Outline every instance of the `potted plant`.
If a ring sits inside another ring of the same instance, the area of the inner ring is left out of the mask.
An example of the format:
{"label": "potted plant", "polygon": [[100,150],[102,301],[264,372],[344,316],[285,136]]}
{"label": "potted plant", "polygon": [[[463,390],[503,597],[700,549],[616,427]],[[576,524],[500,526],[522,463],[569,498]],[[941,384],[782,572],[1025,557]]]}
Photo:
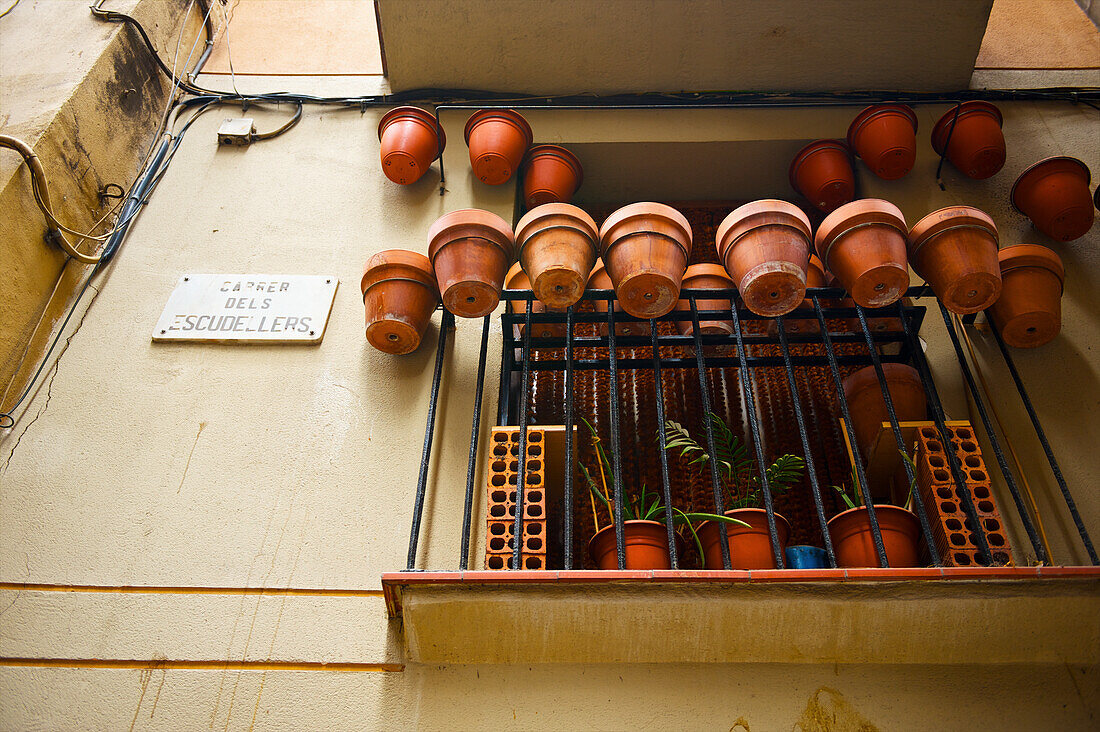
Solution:
{"label": "potted plant", "polygon": [[991,217],[979,209],[967,206],[941,208],[925,216],[911,228],[908,238],[909,261],[915,272],[929,283],[936,295],[949,311],[962,315],[975,313],[987,308],[997,300],[1001,291],[1001,274],[997,256],[999,238],[997,228]]}
{"label": "potted plant", "polygon": [[[768,527],[766,510],[760,507],[762,496],[762,485],[753,470],[747,447],[716,414],[709,413],[714,434],[719,480],[731,503],[724,517],[738,521],[727,530],[732,569],[764,569],[776,567]],[[709,452],[683,426],[671,420],[665,420],[666,450],[677,452],[698,470],[703,472],[710,460]],[[769,489],[774,497],[780,495],[800,480],[805,466],[804,458],[785,453],[766,468]],[[722,527],[716,522],[709,520],[700,525],[698,531],[705,568],[724,569],[720,540]],[[790,534],[790,525],[782,515],[774,512],[780,553],[784,550]]]}
{"label": "potted plant", "polygon": [[1006,158],[1006,147],[1002,129],[1003,118],[999,109],[988,101],[970,100],[951,108],[938,120],[931,133],[931,143],[937,155],[945,155],[956,168],[966,176],[973,179],[986,179],[997,173],[1004,165]]}
{"label": "potted plant", "polygon": [[497,306],[507,270],[513,259],[514,236],[510,226],[502,218],[491,212],[478,209],[463,209],[443,215],[430,227],[428,256],[432,263],[442,296],[443,304],[456,316],[471,318],[481,317],[493,311]]}
{"label": "potted plant", "polygon": [[562,310],[577,303],[581,298],[598,253],[599,232],[595,221],[582,209],[566,203],[548,203],[532,209],[521,218],[516,227],[516,243],[519,260],[531,279],[536,297],[549,307]]}
{"label": "potted plant", "polygon": [[1010,195],[1012,206],[1032,220],[1038,230],[1059,241],[1069,241],[1079,238],[1089,231],[1094,221],[1095,213],[1090,203],[1089,187],[1091,175],[1087,166],[1077,158],[1058,156],[1041,160],[1025,170],[1014,183]]}
{"label": "potted plant", "polygon": [[675,306],[692,247],[692,228],[683,214],[671,207],[660,203],[644,202],[627,205],[613,212],[604,222],[600,230],[601,256],[623,309],[637,318],[647,319],[660,317],[671,311]]}
{"label": "potted plant", "polygon": [[888,103],[869,106],[860,112],[850,125],[847,135],[848,144],[878,177],[888,180],[898,179],[906,175],[913,167],[916,157],[916,133],[918,122],[916,114],[909,105]]}
{"label": "potted plant", "polygon": [[378,350],[395,355],[406,354],[416,350],[440,299],[435,277],[428,258],[417,252],[396,249],[377,252],[366,261],[361,284],[366,320],[366,335],[368,342]]}
{"label": "potted plant", "polygon": [[[871,527],[869,511],[864,504],[856,473],[853,469],[851,487],[833,486],[848,508],[829,520],[827,526],[839,567],[880,567]],[[920,527],[918,517],[909,509],[912,499],[912,484],[904,507],[877,503],[873,506],[887,558],[890,567],[919,567],[919,551]],[[911,459],[903,450],[902,455],[912,465]]]}
{"label": "potted plant", "polygon": [[823,139],[809,143],[797,153],[789,168],[789,177],[792,187],[808,199],[815,207],[827,213],[852,200],[855,194],[855,180],[846,144],[838,140]]}
{"label": "potted plant", "polygon": [[1066,272],[1059,256],[1047,247],[1031,244],[1005,247],[998,252],[1003,282],[1001,296],[987,312],[994,326],[1008,345],[1019,348],[1035,348],[1050,342],[1060,331],[1061,301]]}
{"label": "potted plant", "polygon": [[525,204],[530,209],[549,203],[568,203],[581,184],[583,177],[583,170],[580,162],[574,154],[564,147],[546,144],[532,147],[529,152],[524,165],[523,187]]}
{"label": "potted plant", "polygon": [[902,211],[892,204],[882,199],[861,199],[841,206],[824,219],[816,233],[815,248],[825,267],[833,273],[855,301],[864,307],[877,308],[888,306],[902,297],[909,285],[906,243],[908,230]]}
{"label": "potted plant", "polygon": [[[666,519],[670,511],[674,525],[678,527],[675,535],[679,546],[683,541],[682,533],[689,533],[701,558],[704,550],[694,524],[701,522],[722,522],[735,525],[744,524],[737,519],[708,513],[686,512],[674,507],[665,506],[657,494],[649,492],[643,484],[640,494],[632,495],[624,490],[623,510],[624,556],[626,569],[669,569],[671,565]],[[589,544],[590,555],[600,569],[618,570],[617,541],[614,522],[614,498],[608,486],[614,483],[612,462],[597,433],[590,423],[582,418],[589,431],[597,454],[599,474],[598,484],[583,463],[578,463],[592,496],[602,504],[611,519],[610,525],[600,529],[596,507],[593,501],[593,517],[597,530]]]}
{"label": "potted plant", "polygon": [[396,183],[405,185],[414,183],[421,177],[435,159],[441,155],[446,145],[446,137],[433,114],[416,106],[404,106],[390,110],[380,120],[378,130],[382,168],[387,178]]}
{"label": "potted plant", "polygon": [[529,124],[521,114],[512,109],[484,109],[476,112],[469,118],[464,130],[464,136],[469,149],[471,164],[475,174],[482,182],[491,185],[499,185],[507,182],[519,167],[534,137]]}

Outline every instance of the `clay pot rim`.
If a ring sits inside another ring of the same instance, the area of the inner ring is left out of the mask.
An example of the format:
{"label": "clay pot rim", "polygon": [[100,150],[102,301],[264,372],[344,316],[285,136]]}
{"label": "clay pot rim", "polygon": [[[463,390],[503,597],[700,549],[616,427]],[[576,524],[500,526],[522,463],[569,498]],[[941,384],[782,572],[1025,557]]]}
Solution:
{"label": "clay pot rim", "polygon": [[[659,527],[662,532],[667,532],[667,527],[664,522],[649,520],[630,519],[623,522],[624,537],[627,526],[636,525],[650,526]],[[615,527],[615,523],[611,522],[610,524],[599,529],[592,537],[588,543],[589,555],[594,559],[592,550],[597,538],[609,531],[614,535]],[[678,533],[674,532],[676,538],[678,549],[683,545],[683,540]]]}
{"label": "clay pot rim", "polygon": [[498,235],[480,237],[496,245],[503,250],[509,262],[514,258],[514,235],[511,228],[504,219],[494,213],[481,209],[468,208],[456,210],[443,215],[433,223],[428,232],[429,243],[428,258],[434,263],[435,256],[444,244],[449,243],[452,239],[441,240],[451,229],[463,226],[471,226],[485,229],[487,233]]}
{"label": "clay pot rim", "polygon": [[[1010,191],[1010,201],[1013,209],[1022,214],[1028,216],[1018,204],[1018,193],[1021,186],[1026,186],[1048,175],[1059,172],[1073,173],[1075,169],[1083,172],[1084,184],[1086,188],[1091,182],[1091,172],[1086,164],[1079,159],[1068,156],[1053,156],[1041,160],[1027,167],[1016,179]],[[1050,170],[1043,170],[1049,166]]]}
{"label": "clay pot rim", "polygon": [[[740,206],[725,217],[717,228],[715,240],[719,258],[724,261],[726,252],[735,242],[750,231],[766,223],[754,223],[752,219],[768,214],[778,214],[790,217],[792,227],[802,231],[808,243],[812,248],[813,230],[807,214],[795,204],[779,199],[761,199]],[[731,233],[738,229],[737,234],[729,244],[724,243]]]}
{"label": "clay pot rim", "polygon": [[[856,395],[873,386],[881,397],[881,392],[875,368],[871,365],[858,370],[846,377],[842,383],[845,399],[849,401]],[[888,383],[895,381],[900,382],[907,381],[917,386],[924,392],[923,383],[917,370],[912,365],[895,362],[883,362],[881,365]]]}
{"label": "clay pot rim", "polygon": [[689,289],[686,283],[691,279],[695,277],[706,276],[719,277],[729,282],[732,290],[735,286],[733,280],[728,273],[723,265],[715,263],[697,263],[687,267],[682,278],[682,282],[681,289]]}
{"label": "clay pot rim", "polygon": [[[811,253],[807,267],[808,270],[812,268],[818,270],[821,274],[821,278],[825,284],[821,287],[828,287],[829,278],[831,274],[827,269],[822,261],[817,255],[816,253]],[[809,279],[809,275],[807,272],[807,282]]]}
{"label": "clay pot rim", "polygon": [[564,224],[555,224],[556,228],[562,226],[573,229],[587,236],[591,242],[595,251],[599,251],[599,228],[593,218],[581,208],[567,203],[555,202],[541,205],[529,210],[517,223],[515,231],[516,254],[521,254],[529,240],[537,233],[543,230],[547,227],[536,227],[547,218],[556,217],[565,217],[576,223],[575,227]]}
{"label": "clay pot rim", "polygon": [[892,227],[898,231],[904,240],[908,239],[909,231],[902,211],[894,204],[883,199],[871,198],[864,198],[847,203],[837,208],[825,218],[819,226],[814,241],[814,247],[826,268],[829,268],[829,254],[836,241],[857,227],[872,225],[880,225]]}
{"label": "clay pot rim", "polygon": [[525,148],[530,146],[533,141],[533,132],[527,120],[517,111],[513,109],[482,109],[477,111],[468,119],[464,129],[464,140],[468,146],[472,130],[480,123],[491,118],[501,119],[511,124],[523,134],[526,140]]}
{"label": "clay pot rim", "polygon": [[[968,206],[950,206],[931,212],[923,217],[910,229],[907,239],[908,253],[910,257],[915,257],[920,248],[934,237],[948,230],[958,227],[974,228],[984,230],[992,236],[995,244],[999,241],[999,235],[994,221],[989,215],[979,209]],[[958,215],[947,218],[939,218],[944,211],[959,211]]]}
{"label": "clay pot rim", "polygon": [[[504,280],[504,289],[530,291],[531,289],[529,277],[518,261],[511,265],[506,274]],[[527,280],[527,286],[521,287],[512,287],[513,280],[517,279],[521,276]]]}
{"label": "clay pot rim", "polygon": [[[417,252],[401,249],[391,249],[378,252],[371,256],[365,264],[361,281],[361,291],[364,297],[370,288],[384,281],[400,280],[416,282],[438,293],[438,286],[431,263],[426,256]],[[386,255],[390,255],[389,262]]]}
{"label": "clay pot rim", "polygon": [[849,147],[858,154],[855,139],[863,126],[877,116],[888,113],[899,114],[909,119],[915,133],[918,128],[918,119],[916,113],[909,105],[901,103],[884,103],[869,106],[865,108],[854,118],[847,131],[846,138]]}
{"label": "clay pot rim", "polygon": [[1065,270],[1064,265],[1057,253],[1045,246],[1033,244],[1019,244],[999,249],[998,258],[1002,274],[1015,270],[1026,268],[1043,268],[1055,274],[1061,283],[1064,292]]}
{"label": "clay pot rim", "polygon": [[844,141],[837,139],[820,139],[809,143],[798,151],[789,166],[789,180],[793,189],[799,191],[796,181],[798,168],[812,155],[831,149],[841,152],[850,165],[850,149]]}
{"label": "clay pot rim", "polygon": [[[999,127],[1003,127],[1003,116],[998,107],[991,103],[983,100],[969,100],[958,105],[958,123],[962,121],[964,117],[979,114],[985,114],[995,119]],[[952,107],[936,122],[931,134],[931,143],[934,150],[938,155],[943,155],[948,133],[951,127],[951,121],[955,114],[956,107]]]}
{"label": "clay pot rim", "polygon": [[415,106],[401,106],[390,110],[380,119],[378,127],[378,135],[380,142],[386,127],[401,118],[406,117],[423,123],[436,133],[438,144],[438,152],[436,157],[444,151],[446,144],[446,136],[441,124],[437,123],[435,116],[426,110]]}
{"label": "clay pot rim", "polygon": [[580,188],[583,181],[583,169],[579,160],[576,155],[564,147],[551,144],[541,144],[530,147],[521,168],[525,169],[539,157],[556,157],[566,162],[573,171],[576,178],[576,188]]}
{"label": "clay pot rim", "polygon": [[[881,512],[886,509],[885,513],[891,513],[898,516],[904,515],[911,519],[919,537],[920,527],[919,519],[914,512],[899,506],[892,504],[885,504],[873,503],[873,507],[876,513],[876,520]],[[853,517],[856,513],[869,511],[866,506],[859,506],[857,507],[843,511],[835,515],[826,522],[827,527],[835,521],[841,523]]]}
{"label": "clay pot rim", "polygon": [[[743,507],[745,508],[730,509],[723,512],[723,515],[733,518],[737,518],[737,514],[745,513],[758,514],[756,513],[766,514],[766,509],[755,507]],[[789,537],[791,529],[790,523],[781,513],[773,510],[777,525],[777,533],[781,533],[780,524],[785,525]],[[711,525],[717,525],[718,522],[708,520],[700,523],[698,531],[701,531],[704,526]],[[730,530],[758,530],[754,527],[743,527],[730,525]]]}
{"label": "clay pot rim", "polygon": [[601,256],[609,250],[618,240],[611,242],[605,241],[612,229],[634,218],[649,217],[664,219],[680,229],[682,236],[674,239],[675,243],[684,252],[686,257],[690,257],[693,240],[691,224],[683,214],[669,205],[655,202],[637,202],[619,208],[607,217],[599,229],[600,252]]}

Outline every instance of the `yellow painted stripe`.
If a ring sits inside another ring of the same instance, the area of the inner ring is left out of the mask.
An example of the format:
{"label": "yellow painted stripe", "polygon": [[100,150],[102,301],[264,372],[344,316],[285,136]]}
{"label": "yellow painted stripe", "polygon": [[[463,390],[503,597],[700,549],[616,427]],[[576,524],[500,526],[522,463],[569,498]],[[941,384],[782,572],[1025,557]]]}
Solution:
{"label": "yellow painted stripe", "polygon": [[125,669],[242,670],[373,672],[404,672],[404,664],[380,663],[342,662],[323,663],[318,662],[242,661],[145,659],[82,659],[60,658],[0,658],[0,666],[23,667],[102,669]]}
{"label": "yellow painted stripe", "polygon": [[255,587],[233,588],[229,587],[169,586],[109,586],[0,582],[0,590],[59,592],[75,592],[141,594],[223,595],[321,596],[344,597],[383,597],[383,590],[346,589]]}

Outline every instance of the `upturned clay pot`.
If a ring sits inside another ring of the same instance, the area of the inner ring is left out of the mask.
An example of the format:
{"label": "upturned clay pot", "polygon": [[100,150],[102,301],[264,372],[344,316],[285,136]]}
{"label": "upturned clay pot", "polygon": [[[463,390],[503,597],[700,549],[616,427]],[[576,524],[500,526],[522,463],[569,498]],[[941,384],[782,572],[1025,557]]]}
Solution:
{"label": "upturned clay pot", "polygon": [[[862,368],[844,379],[843,388],[859,449],[866,455],[874,443],[884,423],[889,422],[889,415],[873,365]],[[898,422],[925,420],[927,414],[927,401],[918,372],[913,367],[900,363],[881,363],[882,368]]]}
{"label": "upturned clay pot", "polygon": [[[776,569],[768,528],[766,510],[759,508],[745,508],[728,511],[723,515],[748,523],[748,527],[727,523],[731,565],[731,569]],[[704,569],[724,569],[720,535],[722,523],[707,520],[698,526],[697,533],[704,552]],[[782,554],[790,537],[790,524],[781,514],[775,513],[777,536]]]}
{"label": "upturned clay pot", "polygon": [[[520,263],[516,262],[509,270],[505,278],[505,289],[531,291],[531,282]],[[566,333],[566,327],[561,324],[539,323],[532,323],[532,337],[541,338],[564,337]],[[521,318],[525,318],[526,312],[526,300],[512,300],[507,303],[510,311]],[[550,311],[543,302],[536,300],[532,302],[531,311],[533,315]],[[516,332],[520,338],[525,334],[525,327],[522,322],[516,325]]]}
{"label": "upturned clay pot", "polygon": [[[903,332],[901,317],[872,317],[870,313],[865,313],[868,327],[872,334],[890,332]],[[856,333],[862,335],[863,331],[858,317],[845,319],[844,326],[847,332]],[[857,307],[855,301],[850,298],[845,298],[838,303],[838,307],[851,308]],[[908,298],[902,298],[903,306],[912,307],[912,300]]]}
{"label": "upturned clay pot", "polygon": [[798,152],[790,165],[789,176],[792,187],[808,199],[815,207],[827,213],[852,200],[855,194],[855,180],[847,147],[843,141],[826,139],[812,142]]}
{"label": "upturned clay pot", "polygon": [[822,262],[834,274],[856,302],[865,307],[884,307],[895,302],[903,296],[909,285],[909,278],[906,251],[907,226],[902,212],[895,205],[880,199],[861,199],[842,206],[825,218],[818,229],[815,239],[815,247]]}
{"label": "upturned clay pot", "polygon": [[[690,289],[734,289],[735,285],[721,265],[710,263],[700,263],[688,267],[682,281],[681,292]],[[700,320],[700,330],[701,334],[734,334],[734,329],[731,320]],[[722,311],[727,313],[731,312],[731,301],[727,299],[704,299],[700,298],[696,300],[696,312],[711,311]],[[693,335],[693,322],[689,319],[675,322],[675,326],[681,335]],[[679,299],[674,310],[686,313],[690,316],[691,306],[687,299]]]}
{"label": "upturned clay pot", "polygon": [[367,260],[361,283],[366,319],[366,335],[368,342],[378,350],[395,355],[407,354],[417,349],[439,300],[436,280],[428,258],[417,252],[395,249],[376,253]]}
{"label": "upturned clay pot", "polygon": [[[625,551],[625,569],[632,570],[669,569],[671,565],[666,525],[660,522],[645,520],[630,520],[623,523]],[[615,527],[611,524],[597,532],[589,542],[589,554],[600,570],[618,570],[618,562]]]}
{"label": "upturned clay pot", "polygon": [[444,306],[457,316],[472,318],[481,317],[493,311],[498,304],[506,271],[513,258],[514,240],[511,228],[502,218],[490,212],[478,209],[464,209],[445,214],[430,227],[428,255],[432,263],[442,296]]}
{"label": "upturned clay pot", "polygon": [[[820,334],[820,325],[817,319],[812,300],[808,296],[799,304],[798,308],[784,319],[785,332],[790,335],[805,334]],[[806,285],[807,289],[840,285],[829,285],[829,277],[820,259],[812,253],[808,260]],[[767,333],[774,338],[778,336],[778,320],[769,320]],[[819,300],[823,308],[836,305],[831,299],[824,298]],[[800,309],[807,312],[798,312]]]}
{"label": "upturned clay pot", "polygon": [[1089,231],[1094,221],[1095,213],[1090,201],[1089,187],[1091,175],[1087,166],[1079,160],[1069,157],[1052,157],[1034,164],[1024,171],[1014,183],[1011,193],[1011,201],[1014,208],[1030,218],[1038,230],[1059,241],[1069,241],[1079,238]]}
{"label": "upturned clay pot", "polygon": [[593,219],[580,208],[564,203],[549,203],[534,208],[521,218],[516,228],[516,243],[519,260],[532,280],[535,296],[549,307],[562,310],[578,302],[583,294],[590,273],[595,263],[599,247],[598,227]]}
{"label": "upturned clay pot", "polygon": [[[596,290],[614,290],[611,279],[607,272],[602,259],[597,259],[588,280],[587,289]],[[615,331],[617,335],[648,335],[650,331],[648,322],[628,321],[619,322],[617,315]],[[595,312],[607,314],[607,300],[592,300]],[[598,334],[605,337],[608,333],[606,319],[602,319],[597,324]],[[623,312],[621,305],[616,301],[614,307],[614,313]]]}
{"label": "upturned clay pot", "polygon": [[499,185],[508,181],[519,167],[534,137],[528,123],[518,112],[508,109],[485,109],[474,113],[468,120],[464,130],[464,137],[469,148],[471,164],[477,178],[488,185]]}
{"label": "upturned clay pot", "polygon": [[1048,247],[1025,244],[1000,249],[999,255],[1003,285],[1001,295],[988,311],[992,321],[1006,344],[1019,348],[1036,348],[1049,342],[1059,333],[1061,312],[1060,303],[1064,285],[1065,273],[1060,257]]}
{"label": "upturned clay pot", "polygon": [[850,125],[847,135],[848,144],[878,177],[888,180],[898,179],[906,175],[912,168],[916,158],[916,132],[918,124],[916,113],[908,106],[903,104],[881,104],[870,106],[860,112]]}
{"label": "upturned clay pot", "polygon": [[986,179],[999,172],[1005,163],[1006,151],[1005,141],[1002,131],[1002,114],[995,105],[985,101],[971,100],[951,108],[938,120],[931,134],[931,143],[936,153],[943,156],[946,146],[946,156],[956,168],[966,176],[973,179]]}
{"label": "upturned clay pot", "polygon": [[625,311],[638,318],[657,318],[670,312],[675,305],[692,246],[692,229],[686,218],[672,207],[660,203],[642,202],[628,205],[617,210],[605,220],[600,230],[601,256],[613,283],[619,301]]}
{"label": "upturned clay pot", "polygon": [[554,145],[538,145],[531,148],[527,155],[524,165],[524,199],[528,210],[549,203],[568,203],[583,181],[583,170],[577,157],[566,148]]}
{"label": "upturned clay pot", "polygon": [[1001,291],[1000,267],[997,259],[998,243],[998,232],[993,220],[985,213],[973,207],[959,206],[937,210],[927,215],[915,224],[909,232],[908,243],[909,261],[915,272],[931,285],[936,295],[948,310],[958,314],[969,314],[984,310],[996,301]]}
{"label": "upturned clay pot", "polygon": [[805,296],[808,261],[811,249],[812,231],[809,219],[797,206],[781,200],[765,199],[746,204],[736,209],[723,220],[716,231],[716,242],[719,258],[734,281],[748,309],[759,315],[770,317],[786,314],[798,306]]}
{"label": "upturned clay pot", "polygon": [[[842,512],[828,521],[827,526],[839,567],[879,567],[868,511],[864,506]],[[918,547],[920,536],[920,526],[917,517],[911,512],[899,507],[886,504],[875,504],[874,508],[889,567],[919,567]]]}
{"label": "upturned clay pot", "polygon": [[437,123],[433,114],[414,106],[405,106],[393,109],[386,113],[379,122],[378,130],[382,168],[388,179],[399,184],[411,184],[418,180],[445,148],[446,138],[442,129]]}

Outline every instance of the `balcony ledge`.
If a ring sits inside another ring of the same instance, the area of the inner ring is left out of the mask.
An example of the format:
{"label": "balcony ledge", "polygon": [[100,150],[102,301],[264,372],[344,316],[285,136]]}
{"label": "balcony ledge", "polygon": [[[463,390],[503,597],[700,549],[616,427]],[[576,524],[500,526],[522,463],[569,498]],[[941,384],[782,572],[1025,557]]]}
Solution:
{"label": "balcony ledge", "polygon": [[996,568],[941,568],[717,571],[550,571],[396,572],[383,574],[382,583],[389,615],[402,621],[408,661],[420,663],[701,663],[1086,664],[1100,664],[1100,567],[1000,567]]}

